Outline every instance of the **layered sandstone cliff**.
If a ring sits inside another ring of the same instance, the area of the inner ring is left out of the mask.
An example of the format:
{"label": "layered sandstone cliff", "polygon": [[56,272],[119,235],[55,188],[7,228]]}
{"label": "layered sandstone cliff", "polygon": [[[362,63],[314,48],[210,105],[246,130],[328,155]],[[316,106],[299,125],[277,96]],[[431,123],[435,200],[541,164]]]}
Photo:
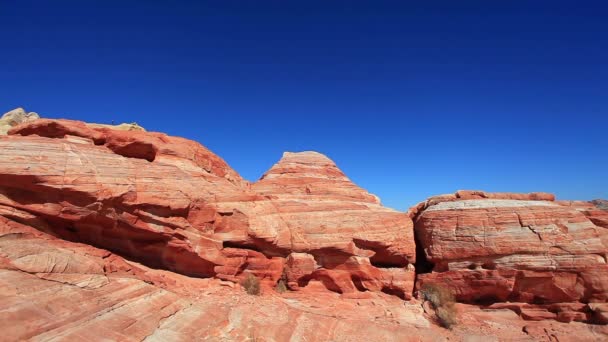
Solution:
{"label": "layered sandstone cliff", "polygon": [[607,229],[595,224],[588,216],[590,210],[580,210],[573,206],[554,202],[552,196],[545,194],[488,194],[481,192],[459,192],[454,195],[431,198],[416,209],[415,220],[416,234],[428,267],[432,267],[431,272],[418,275],[419,286],[425,283],[441,283],[453,290],[458,301],[504,308],[505,303],[526,318],[533,319],[554,318],[564,321],[603,321],[604,317],[601,309],[608,298]]}
{"label": "layered sandstone cliff", "polygon": [[[608,215],[603,202],[558,201],[548,193],[519,194],[466,191],[432,197],[404,213],[383,207],[378,198],[353,183],[330,158],[315,152],[287,153],[256,182],[248,183],[221,158],[194,141],[146,131],[134,124],[117,126],[34,118],[12,123],[7,136],[0,135],[0,299],[0,324],[7,340],[94,339],[102,335],[115,340],[243,340],[260,338],[270,340],[362,340],[429,340],[500,337],[517,340],[558,337],[592,339],[608,337],[608,327],[581,323],[608,324]],[[446,286],[456,294],[459,325],[449,331],[438,327],[433,316],[415,296],[415,288],[431,283]],[[261,281],[263,297],[247,296],[238,285],[250,273]],[[282,280],[291,291],[280,294],[273,289]]]}
{"label": "layered sandstone cliff", "polygon": [[289,228],[291,239],[291,253],[288,258],[287,276],[290,288],[296,289],[307,284],[311,280],[319,279],[329,288],[339,292],[380,291],[395,294],[403,298],[410,298],[415,278],[414,266],[415,252],[412,221],[407,215],[381,206],[378,198],[353,184],[329,158],[316,152],[285,153],[282,159],[267,172],[251,187],[255,192],[268,198],[274,205],[281,221]]}
{"label": "layered sandstone cliff", "polygon": [[416,300],[406,301],[380,293],[372,293],[365,298],[350,299],[328,291],[311,294],[300,291],[279,294],[272,291],[260,296],[249,296],[232,283],[212,278],[187,277],[173,272],[150,268],[106,250],[79,243],[62,240],[41,232],[29,225],[0,217],[0,327],[3,341],[45,340],[80,341],[114,340],[119,341],[258,341],[407,341],[514,340],[523,341],[546,340],[596,340],[608,337],[608,326],[595,326],[574,322],[566,324],[550,320],[539,322],[522,321],[513,311],[502,309],[482,310],[470,305],[457,305],[459,324],[451,330],[439,328]]}
{"label": "layered sandstone cliff", "polygon": [[77,121],[40,119],[14,128],[0,142],[0,159],[4,162],[0,171],[0,203],[16,220],[26,216],[34,216],[36,227],[66,240],[77,241],[112,250],[153,267],[160,267],[191,276],[220,278],[237,282],[248,273],[254,273],[270,288],[282,277],[288,276],[291,289],[306,287],[312,282],[335,292],[385,291],[407,299],[411,296],[415,274],[413,268],[415,253],[412,222],[407,215],[382,207],[374,197],[350,182],[328,157],[312,153],[288,154],[257,183],[251,186],[221,159],[198,143],[162,134],[139,131],[124,131],[92,126]]}

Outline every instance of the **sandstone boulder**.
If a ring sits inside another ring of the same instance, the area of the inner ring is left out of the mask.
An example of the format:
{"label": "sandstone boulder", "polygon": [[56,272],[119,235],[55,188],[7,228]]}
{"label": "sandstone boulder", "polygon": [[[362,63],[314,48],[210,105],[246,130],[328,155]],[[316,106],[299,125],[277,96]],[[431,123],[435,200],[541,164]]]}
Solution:
{"label": "sandstone boulder", "polygon": [[4,114],[0,118],[0,135],[6,135],[11,128],[18,125],[22,123],[29,122],[40,118],[38,114],[34,112],[27,113],[23,108],[16,108]]}
{"label": "sandstone boulder", "polygon": [[[430,282],[441,283],[451,288],[460,302],[487,304],[510,301],[546,305],[541,308],[534,308],[535,314],[522,312],[522,316],[530,319],[556,317],[562,312],[558,308],[547,312],[547,305],[558,303],[578,303],[605,302],[608,298],[608,266],[606,262],[607,247],[605,243],[605,228],[598,227],[581,210],[552,201],[553,197],[548,195],[479,194],[475,192],[459,192],[447,201],[436,201],[432,198],[416,213],[415,228],[420,250],[432,272],[419,275],[417,286]],[[562,319],[567,320],[569,316],[562,314]],[[581,318],[577,313],[572,319]],[[546,310],[545,315],[537,310]]]}

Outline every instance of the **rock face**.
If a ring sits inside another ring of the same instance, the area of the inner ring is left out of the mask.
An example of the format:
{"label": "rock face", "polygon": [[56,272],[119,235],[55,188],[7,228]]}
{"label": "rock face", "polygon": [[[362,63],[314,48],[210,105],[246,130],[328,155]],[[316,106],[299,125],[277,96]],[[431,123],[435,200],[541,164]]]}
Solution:
{"label": "rock face", "polygon": [[415,299],[404,303],[400,298],[374,292],[365,298],[350,299],[328,291],[311,294],[303,291],[280,293],[270,292],[260,296],[248,296],[238,285],[212,278],[194,278],[167,271],[149,268],[108,251],[83,244],[58,239],[31,227],[32,220],[22,223],[0,216],[0,327],[4,341],[43,340],[97,340],[102,339],[124,341],[248,341],[255,340],[278,341],[358,341],[363,337],[375,341],[396,341],[511,340],[526,341],[552,339],[567,340],[599,340],[608,338],[608,326],[595,326],[574,322],[567,324],[554,321],[534,322],[523,321],[511,310],[499,307],[486,312],[472,306],[458,304],[459,324],[450,331],[436,325]]}
{"label": "rock face", "polygon": [[425,283],[441,283],[452,288],[460,302],[488,304],[503,302],[513,302],[534,304],[526,306],[517,305],[517,312],[530,319],[555,318],[565,321],[577,320],[593,322],[596,318],[588,303],[605,302],[608,298],[608,277],[606,229],[595,225],[584,212],[571,206],[553,202],[553,197],[545,194],[492,194],[469,192],[459,192],[452,196],[433,197],[411,212],[416,212],[415,229],[419,244],[428,266],[432,266],[432,273],[419,274],[419,286]]}
{"label": "rock face", "polygon": [[142,127],[135,122],[133,123],[122,123],[117,125],[99,124],[91,123],[87,123],[87,127],[88,126],[92,128],[107,128],[115,130],[126,131],[147,131]]}
{"label": "rock face", "polygon": [[38,114],[34,112],[27,113],[23,108],[17,108],[4,114],[0,119],[0,135],[6,135],[9,130],[13,127],[18,125],[22,123],[29,122],[40,118]]}
{"label": "rock face", "polygon": [[[12,128],[9,136],[0,140],[0,206],[11,219],[32,221],[32,226],[61,238],[105,248],[153,267],[158,267],[197,277],[211,277],[238,282],[249,273],[256,275],[265,287],[273,287],[280,278],[290,278],[290,288],[327,289],[341,293],[383,291],[405,298],[411,297],[415,275],[413,268],[415,252],[412,223],[406,215],[380,206],[376,198],[352,184],[330,160],[318,153],[289,154],[252,187],[220,158],[196,142],[157,133],[119,130],[90,126],[78,121],[40,119]],[[308,260],[305,268],[299,268],[301,258]],[[298,178],[317,188],[307,188]]]}
{"label": "rock face", "polygon": [[314,152],[285,153],[282,159],[269,170],[252,188],[257,193],[270,199],[278,211],[278,220],[285,222],[290,232],[292,253],[289,258],[290,266],[286,269],[290,288],[295,289],[306,285],[312,280],[320,280],[327,287],[339,292],[380,291],[396,294],[403,298],[410,298],[415,276],[413,264],[415,260],[415,248],[412,222],[407,215],[381,206],[377,197],[368,193],[351,182],[334,163],[324,155]]}
{"label": "rock face", "polygon": [[204,277],[216,276],[220,272],[215,268],[229,263],[233,256],[223,249],[221,235],[225,235],[227,240],[246,235],[246,226],[230,227],[236,207],[231,201],[241,203],[250,197],[237,186],[243,182],[221,159],[196,143],[162,135],[139,132],[125,132],[106,129],[91,129],[79,122],[57,121],[40,119],[28,125],[22,125],[12,129],[11,134],[38,134],[25,138],[12,135],[0,140],[2,167],[0,171],[0,206],[11,212],[12,217],[29,217],[37,228],[62,238],[107,248],[152,266],[166,268],[188,275]]}
{"label": "rock face", "polygon": [[[501,338],[512,340],[541,339],[607,339],[608,327],[577,322],[608,324],[608,218],[603,202],[557,201],[548,193],[519,194],[466,191],[433,197],[403,213],[382,206],[378,198],[355,185],[327,156],[314,152],[287,153],[256,183],[245,182],[224,160],[194,141],[143,130],[138,125],[100,125],[68,120],[40,119],[19,110],[5,117],[12,120],[7,135],[0,135],[0,326],[5,340],[94,340],[102,337],[114,340],[269,340],[350,341],[362,339],[389,341],[423,341]],[[440,329],[430,306],[413,297],[414,287],[436,282],[452,289],[460,303],[454,306],[459,323],[453,330]],[[239,284],[252,273],[261,283],[262,296],[248,296]],[[273,288],[283,281],[290,290],[281,294]]]}
{"label": "rock face", "polygon": [[[22,108],[17,108],[4,114],[0,119],[0,135],[7,135],[9,130],[13,127],[23,123],[25,123],[40,119],[39,114],[34,112],[27,112]],[[117,125],[86,123],[86,126],[93,128],[104,128],[123,131],[145,131],[145,129],[136,123],[124,123]]]}
{"label": "rock face", "polygon": [[[183,276],[172,272],[152,269],[107,251],[82,244],[56,239],[29,226],[0,216],[0,327],[3,333],[3,341],[42,340],[97,340],[101,338],[125,341],[158,340],[186,341],[197,340],[234,341],[260,338],[285,342],[291,338],[312,341],[347,341],[362,335],[370,336],[375,340],[398,341],[418,340],[422,337],[429,341],[442,331],[432,332],[429,320],[423,317],[421,307],[413,304],[404,305],[398,297],[379,294],[368,299],[346,300],[331,292],[320,292],[314,297],[296,292],[284,295],[248,296],[233,284],[212,278],[201,279]],[[414,335],[412,331],[418,328],[430,329]],[[362,305],[368,309],[359,310]],[[379,320],[375,317],[388,317]]]}

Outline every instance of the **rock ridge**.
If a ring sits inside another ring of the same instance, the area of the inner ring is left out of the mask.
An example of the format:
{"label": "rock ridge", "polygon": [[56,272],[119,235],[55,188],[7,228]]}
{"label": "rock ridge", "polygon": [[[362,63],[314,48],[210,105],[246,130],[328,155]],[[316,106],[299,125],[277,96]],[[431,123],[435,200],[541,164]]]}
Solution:
{"label": "rock ridge", "polygon": [[287,277],[292,290],[311,291],[324,288],[338,293],[389,292],[404,298],[411,298],[415,274],[413,267],[415,256],[413,239],[401,239],[402,233],[413,237],[413,224],[407,215],[381,206],[377,198],[353,184],[329,158],[314,152],[288,153],[266,173],[266,177],[253,184],[246,182],[220,158],[197,142],[153,132],[116,130],[103,127],[94,127],[78,121],[40,119],[11,128],[7,137],[0,139],[0,158],[5,161],[0,170],[0,204],[17,212],[10,216],[19,220],[34,215],[39,229],[61,238],[105,248],[153,267],[158,267],[197,277],[211,277],[238,282],[250,272],[258,276],[266,287],[273,287],[281,277]]}
{"label": "rock ridge", "polygon": [[[591,309],[608,299],[607,230],[600,224],[603,220],[592,202],[575,203],[555,201],[554,196],[546,193],[517,194],[503,193],[487,193],[479,191],[460,191],[453,195],[444,195],[432,197],[411,209],[409,213],[414,219],[419,261],[426,263],[425,273],[418,273],[417,288],[428,282],[450,287],[460,302],[511,308],[526,319],[543,319],[550,318],[566,321],[600,322],[605,320],[603,312]],[[499,306],[507,301],[514,304]]]}
{"label": "rock ridge", "polygon": [[[605,201],[559,201],[550,193],[494,193],[468,189],[428,198],[405,213],[382,206],[379,198],[353,183],[331,158],[315,151],[287,152],[256,182],[247,182],[221,158],[198,142],[140,129],[135,124],[120,127],[57,119],[43,119],[30,115],[9,127],[7,135],[0,135],[0,297],[7,299],[0,311],[0,321],[12,340],[91,336],[105,324],[115,329],[112,339],[193,337],[199,329],[219,339],[248,339],[251,321],[258,325],[254,333],[284,341],[287,333],[315,338],[302,331],[328,332],[325,339],[347,340],[366,332],[378,340],[434,340],[436,336],[464,338],[486,320],[492,322],[482,327],[493,334],[514,330],[513,339],[539,338],[536,329],[570,337],[608,336],[608,331],[598,324],[608,324],[608,212]],[[425,283],[448,287],[455,295],[463,327],[452,331],[434,330],[432,311],[415,295]],[[263,297],[241,297],[240,283],[251,273],[260,280]],[[58,292],[57,302],[44,297],[45,289]],[[280,295],[274,290],[281,282],[291,291]],[[33,317],[35,322],[24,328],[15,323]],[[48,306],[57,316],[36,307],[36,303]],[[69,300],[71,296],[83,301],[82,307]],[[26,117],[21,109],[9,117]],[[149,322],[137,318],[142,311]]]}

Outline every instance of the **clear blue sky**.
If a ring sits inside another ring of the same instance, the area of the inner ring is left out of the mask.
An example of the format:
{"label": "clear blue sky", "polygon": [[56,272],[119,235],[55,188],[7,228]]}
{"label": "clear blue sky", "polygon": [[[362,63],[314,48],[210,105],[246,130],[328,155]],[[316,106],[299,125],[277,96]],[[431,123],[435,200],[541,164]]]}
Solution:
{"label": "clear blue sky", "polygon": [[54,1],[0,0],[0,111],[20,106],[45,116],[100,122],[137,122],[148,129],[197,140],[217,153],[248,180],[256,180],[287,151],[315,150],[329,155],[357,184],[380,196],[387,206],[402,209],[433,195],[463,189],[524,192],[541,191],[555,192],[562,199],[608,198],[608,9],[605,1],[394,1]]}

